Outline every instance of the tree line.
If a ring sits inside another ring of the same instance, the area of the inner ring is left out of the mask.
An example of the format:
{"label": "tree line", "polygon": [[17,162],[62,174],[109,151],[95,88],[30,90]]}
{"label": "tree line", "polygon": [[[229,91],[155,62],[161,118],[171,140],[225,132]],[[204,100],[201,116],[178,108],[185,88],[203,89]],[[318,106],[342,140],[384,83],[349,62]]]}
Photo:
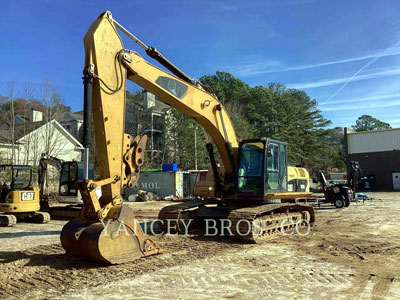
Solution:
{"label": "tree line", "polygon": [[[309,97],[304,91],[289,89],[278,83],[271,83],[266,87],[260,85],[252,87],[228,73],[217,71],[215,75],[207,75],[200,78],[201,83],[210,87],[226,108],[234,125],[237,137],[243,139],[265,137],[283,141],[288,143],[288,158],[293,164],[303,166],[308,168],[345,167],[342,143],[342,130],[338,128],[334,129],[326,128],[331,124],[330,120],[325,119],[317,108],[317,102]],[[196,123],[185,116],[174,110],[173,115],[177,121],[174,130],[180,137],[176,142],[174,155],[175,161],[179,162],[182,168],[193,168],[194,164],[194,130]],[[207,168],[206,160],[207,154],[205,149],[200,149],[197,154],[200,167]],[[197,137],[197,144],[203,148],[206,141],[206,136],[202,131]]]}
{"label": "tree line", "polygon": [[[287,88],[279,83],[271,83],[266,87],[261,85],[252,87],[229,73],[217,71],[215,75],[205,75],[200,78],[201,83],[211,89],[226,108],[234,125],[237,137],[243,139],[265,137],[280,140],[288,143],[288,156],[291,163],[311,169],[328,168],[345,169],[344,141],[343,128],[339,127],[330,128],[331,121],[323,117],[315,99],[311,99],[304,91]],[[210,140],[205,131],[193,120],[173,108],[167,114],[165,122],[165,136],[162,140],[164,151],[156,154],[152,160],[147,160],[145,167],[150,168],[160,168],[162,163],[177,162],[182,169],[207,169],[209,165],[208,156],[205,145]],[[47,122],[53,119],[60,119],[65,112],[70,111],[69,107],[65,105],[63,97],[54,88],[54,84],[50,79],[44,78],[42,90],[34,93],[31,84],[24,84],[20,94],[16,95],[16,81],[10,81],[6,95],[0,97],[0,114],[2,121],[10,126],[15,127],[13,123],[14,117],[19,115],[28,120],[31,108],[43,112],[43,121]],[[352,129],[358,131],[386,129],[391,128],[389,124],[367,115],[359,117]],[[144,119],[139,114],[145,110],[141,109],[136,112],[132,118],[126,118],[126,129],[131,129],[131,134],[144,134],[144,126],[139,126],[132,130],[132,124],[144,123]],[[132,94],[127,91],[127,98],[135,99],[138,103],[143,96],[142,90]],[[14,129],[8,130],[10,140],[15,142],[15,133]],[[27,131],[31,128],[20,127]]]}
{"label": "tree line", "polygon": [[[246,139],[264,137],[280,140],[288,143],[288,157],[291,163],[310,169],[319,169],[336,168],[344,170],[346,166],[344,148],[344,131],[342,127],[330,128],[331,121],[323,117],[315,99],[311,99],[304,91],[287,88],[279,83],[271,83],[266,87],[262,85],[251,87],[241,80],[225,72],[217,72],[213,75],[206,75],[200,78],[203,85],[209,86],[226,108],[234,125],[237,137],[241,139]],[[197,123],[174,109],[171,114],[173,131],[178,138],[173,139],[174,143],[168,161],[178,162],[182,169],[193,169],[197,158],[199,168],[208,168],[207,155],[204,144],[209,140],[203,130],[198,130]],[[351,129],[358,131],[386,129],[391,128],[389,124],[376,119],[368,115],[362,115]],[[194,148],[197,143],[197,152]],[[195,131],[197,141],[195,142]]]}
{"label": "tree line", "polygon": [[[54,137],[55,133],[54,127],[48,126],[43,130],[45,137],[40,137],[28,134],[37,128],[53,120],[59,121],[70,108],[64,104],[64,99],[60,93],[56,90],[54,81],[45,76],[39,89],[34,89],[31,82],[18,83],[17,79],[12,79],[7,83],[3,93],[0,96],[0,139],[2,143],[12,145],[3,149],[0,153],[0,162],[5,163],[10,163],[37,164],[41,154],[39,148],[52,155],[57,156],[61,146]],[[31,120],[32,110],[41,112],[41,119],[34,122]],[[23,137],[23,145],[19,145],[18,140]],[[17,147],[21,152],[17,155]],[[24,157],[23,162],[19,157]]]}

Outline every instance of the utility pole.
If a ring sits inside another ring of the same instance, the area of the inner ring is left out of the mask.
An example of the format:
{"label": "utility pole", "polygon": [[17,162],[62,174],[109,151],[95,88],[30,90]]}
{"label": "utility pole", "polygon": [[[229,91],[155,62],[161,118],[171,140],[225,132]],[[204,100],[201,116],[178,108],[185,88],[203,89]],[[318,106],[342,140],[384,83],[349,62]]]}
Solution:
{"label": "utility pole", "polygon": [[12,162],[10,163],[14,164],[15,154],[15,140],[15,135],[14,112],[14,100],[12,95],[11,102],[12,120],[12,153]]}
{"label": "utility pole", "polygon": [[153,159],[154,143],[154,125],[153,127],[154,118],[153,111],[151,111],[151,161],[153,164]]}
{"label": "utility pole", "polygon": [[8,93],[9,93],[8,97],[11,102],[11,140],[12,144],[11,155],[11,163],[14,164],[15,162],[15,126],[14,119],[15,115],[14,108],[14,100],[16,84],[16,79],[12,79],[8,84]]}
{"label": "utility pole", "polygon": [[195,126],[194,137],[195,135],[195,170],[199,169],[198,168],[197,159],[197,128],[199,127]]}

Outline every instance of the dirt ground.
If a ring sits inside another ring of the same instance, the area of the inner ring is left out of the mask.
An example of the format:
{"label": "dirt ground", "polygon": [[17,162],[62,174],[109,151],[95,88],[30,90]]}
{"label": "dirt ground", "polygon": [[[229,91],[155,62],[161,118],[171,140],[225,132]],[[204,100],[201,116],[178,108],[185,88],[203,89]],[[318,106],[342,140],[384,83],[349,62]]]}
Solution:
{"label": "dirt ground", "polygon": [[19,223],[15,228],[0,228],[0,299],[185,299],[363,299],[400,299],[400,193],[371,193],[373,201],[354,203],[348,208],[338,210],[330,206],[316,208],[316,223],[311,233],[303,237],[296,234],[256,244],[241,244],[225,239],[194,236],[164,236],[155,238],[158,244],[167,251],[163,254],[122,265],[106,266],[65,254],[59,240],[59,233],[65,221],[53,221],[45,225]]}

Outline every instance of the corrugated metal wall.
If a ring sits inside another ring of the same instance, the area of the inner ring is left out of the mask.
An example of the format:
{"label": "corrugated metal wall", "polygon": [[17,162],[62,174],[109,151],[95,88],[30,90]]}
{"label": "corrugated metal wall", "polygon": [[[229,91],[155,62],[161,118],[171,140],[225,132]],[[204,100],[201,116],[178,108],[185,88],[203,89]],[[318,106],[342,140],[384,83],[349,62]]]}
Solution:
{"label": "corrugated metal wall", "polygon": [[387,151],[400,150],[400,128],[398,129],[387,130],[381,131],[374,131],[355,133],[348,133],[348,154],[363,153],[378,152]]}

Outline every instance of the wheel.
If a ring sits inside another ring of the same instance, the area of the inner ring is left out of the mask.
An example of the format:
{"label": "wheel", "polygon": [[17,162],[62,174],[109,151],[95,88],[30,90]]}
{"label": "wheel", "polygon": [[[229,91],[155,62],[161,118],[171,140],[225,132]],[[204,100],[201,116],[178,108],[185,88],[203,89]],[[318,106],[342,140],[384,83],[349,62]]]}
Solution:
{"label": "wheel", "polygon": [[349,207],[350,203],[350,201],[351,200],[347,199],[345,201],[345,207]]}
{"label": "wheel", "polygon": [[343,208],[345,205],[345,201],[342,199],[336,199],[334,202],[335,207],[338,208]]}

